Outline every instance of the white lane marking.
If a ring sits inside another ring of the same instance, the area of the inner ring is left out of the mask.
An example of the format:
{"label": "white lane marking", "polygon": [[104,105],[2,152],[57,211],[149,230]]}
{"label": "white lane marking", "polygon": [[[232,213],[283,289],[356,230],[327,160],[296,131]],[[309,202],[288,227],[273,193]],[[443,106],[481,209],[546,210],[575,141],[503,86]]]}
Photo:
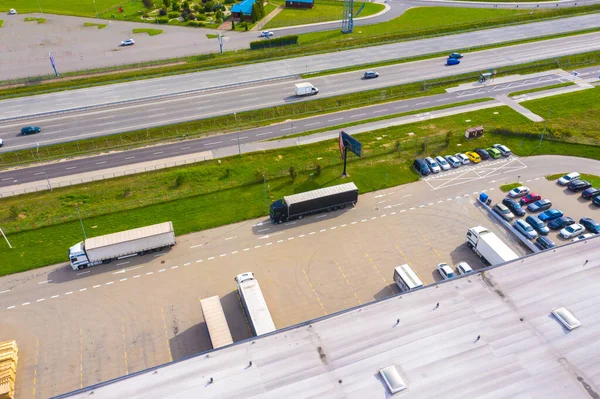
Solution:
{"label": "white lane marking", "polygon": [[0,294],[10,292],[11,291],[9,288],[8,290],[0,291]]}
{"label": "white lane marking", "polygon": [[250,248],[244,248],[243,251],[249,251]]}
{"label": "white lane marking", "polygon": [[406,194],[408,195],[404,195],[403,198],[409,197],[413,195],[411,194]]}
{"label": "white lane marking", "polygon": [[367,114],[365,113],[361,113],[359,114],[351,115],[350,118],[355,118],[359,117],[364,116]]}
{"label": "white lane marking", "polygon": [[117,266],[120,266],[131,263],[128,261],[126,262],[118,263]]}
{"label": "white lane marking", "polygon": [[376,219],[376,216],[372,217],[371,216],[371,220],[372,220]]}
{"label": "white lane marking", "polygon": [[146,275],[151,275],[154,273],[152,272],[147,272]]}
{"label": "white lane marking", "polygon": [[204,260],[201,259],[199,260],[194,261],[197,263],[200,263]]}
{"label": "white lane marking", "polygon": [[288,240],[294,240],[294,237],[289,237]]}
{"label": "white lane marking", "polygon": [[391,215],[395,215],[396,213],[397,212],[392,212]]}
{"label": "white lane marking", "polygon": [[327,215],[329,214],[326,214],[322,215],[316,216],[316,218],[321,218],[329,216]]}
{"label": "white lane marking", "polygon": [[30,305],[30,302],[26,302],[21,305],[24,306]]}
{"label": "white lane marking", "polygon": [[320,232],[324,232],[327,230],[325,229],[321,229]]}
{"label": "white lane marking", "polygon": [[212,260],[216,258],[213,256],[214,257],[209,257],[208,260]]}
{"label": "white lane marking", "polygon": [[414,210],[415,208],[416,207],[413,207],[409,208],[409,210]]}
{"label": "white lane marking", "polygon": [[270,228],[266,228],[264,229],[258,230],[258,232],[262,232],[270,230]]}
{"label": "white lane marking", "polygon": [[350,223],[353,225],[357,223],[356,221],[355,221]]}
{"label": "white lane marking", "polygon": [[230,240],[235,238],[238,236],[232,236],[225,238],[225,240]]}
{"label": "white lane marking", "polygon": [[264,245],[266,246],[272,245],[272,242],[270,242],[266,244]]}
{"label": "white lane marking", "polygon": [[159,272],[163,272],[167,270],[165,269],[161,269],[157,272],[161,273]]}
{"label": "white lane marking", "polygon": [[260,136],[270,134],[273,132],[271,131],[268,132],[258,133],[257,132],[256,136]]}
{"label": "white lane marking", "polygon": [[[183,267],[184,266],[187,266],[191,264],[191,262],[187,262],[189,263],[184,263]],[[174,266],[173,268],[175,268]]]}
{"label": "white lane marking", "polygon": [[9,306],[8,305],[7,310],[13,309],[16,307],[14,306]]}
{"label": "white lane marking", "polygon": [[[144,267],[143,264],[142,266],[130,267],[132,268],[124,269],[111,273],[114,275],[118,274],[122,274],[129,271],[138,269]],[[126,262],[124,263],[128,263],[130,262]],[[120,265],[122,264],[118,264],[116,265]]]}
{"label": "white lane marking", "polygon": [[416,105],[416,106],[428,104],[431,102],[427,101],[426,102],[422,102],[414,104]]}
{"label": "white lane marking", "polygon": [[262,236],[258,238],[259,240],[263,239],[267,239],[270,238],[270,235],[266,235]]}
{"label": "white lane marking", "polygon": [[232,251],[231,254],[237,254],[238,253],[237,249],[236,251]]}
{"label": "white lane marking", "polygon": [[85,274],[90,273],[89,269],[88,271],[84,271],[84,272],[77,273],[77,275],[81,275]]}
{"label": "white lane marking", "polygon": [[432,206],[434,204],[432,203],[428,203],[428,206]]}
{"label": "white lane marking", "polygon": [[225,254],[220,254],[220,257],[223,257],[227,255],[228,254],[223,253]]}
{"label": "white lane marking", "polygon": [[408,105],[405,105],[401,106],[395,107],[395,109],[400,109],[408,107]]}
{"label": "white lane marking", "polygon": [[334,226],[329,229],[331,230],[335,229],[338,227]]}
{"label": "white lane marking", "polygon": [[[6,178],[0,179],[3,181],[11,180],[15,179],[12,177],[8,177],[10,178]],[[40,172],[43,174],[44,174],[44,172]]]}
{"label": "white lane marking", "polygon": [[68,170],[77,169],[75,168],[77,167],[68,167],[64,169]]}
{"label": "white lane marking", "polygon": [[120,282],[127,281],[127,278],[124,278],[119,280]]}
{"label": "white lane marking", "polygon": [[59,295],[55,295],[51,296],[51,299],[54,299],[59,297]]}
{"label": "white lane marking", "polygon": [[185,150],[192,148],[188,146],[187,147],[183,147],[180,149]]}
{"label": "white lane marking", "polygon": [[106,162],[107,161],[103,161],[99,162],[96,162],[96,165],[105,164]]}
{"label": "white lane marking", "polygon": [[101,285],[94,285],[93,288],[97,288],[101,287]]}
{"label": "white lane marking", "polygon": [[159,152],[154,152],[153,155],[158,155],[163,153],[163,151],[157,151]]}
{"label": "white lane marking", "polygon": [[155,254],[157,255],[153,255],[153,257],[159,257],[164,255],[162,254]]}
{"label": "white lane marking", "polygon": [[80,292],[87,291],[87,288],[83,288],[79,290]]}
{"label": "white lane marking", "polygon": [[140,275],[136,275],[132,277],[135,278],[133,279],[138,278],[140,277]]}
{"label": "white lane marking", "polygon": [[65,295],[69,295],[73,294],[73,293],[71,290],[70,292],[66,292]]}
{"label": "white lane marking", "polygon": [[315,234],[314,230],[313,232],[310,232],[309,235],[314,235]]}
{"label": "white lane marking", "polygon": [[213,142],[205,144],[203,145],[206,146],[217,144],[222,143],[222,141],[217,141],[219,142]]}
{"label": "white lane marking", "polygon": [[378,110],[372,112],[374,113],[379,113],[388,111],[388,109],[381,109],[383,110]]}
{"label": "white lane marking", "polygon": [[105,285],[110,285],[114,283],[114,281],[109,282],[105,283]]}
{"label": "white lane marking", "polygon": [[283,225],[286,226],[297,224],[296,223],[298,222],[293,221],[295,222],[290,222]]}
{"label": "white lane marking", "polygon": [[195,245],[189,247],[191,248],[194,248],[202,246],[204,244],[199,244]]}
{"label": "white lane marking", "polygon": [[305,124],[305,126],[311,126],[320,124],[322,122],[313,122],[315,123]]}
{"label": "white lane marking", "polygon": [[305,234],[302,234],[297,237],[299,238],[305,237]]}
{"label": "white lane marking", "polygon": [[35,302],[40,302],[45,301],[45,298],[40,298],[42,299],[39,299]]}
{"label": "white lane marking", "polygon": [[336,119],[331,119],[327,121],[329,122],[337,121],[339,120],[343,120],[343,118],[334,118]]}
{"label": "white lane marking", "polygon": [[136,156],[131,156],[129,157],[124,158],[127,160],[136,158],[134,157]]}
{"label": "white lane marking", "polygon": [[53,280],[45,280],[47,281],[38,282],[38,284],[45,284],[50,282]]}
{"label": "white lane marking", "polygon": [[436,202],[438,203],[442,203],[444,201],[440,200],[438,201]]}
{"label": "white lane marking", "polygon": [[44,172],[37,172],[39,173],[34,173],[34,175],[41,175],[46,173]]}
{"label": "white lane marking", "polygon": [[379,217],[386,217],[387,215],[388,214],[384,214]]}
{"label": "white lane marking", "polygon": [[285,240],[278,240],[277,243],[281,243]]}

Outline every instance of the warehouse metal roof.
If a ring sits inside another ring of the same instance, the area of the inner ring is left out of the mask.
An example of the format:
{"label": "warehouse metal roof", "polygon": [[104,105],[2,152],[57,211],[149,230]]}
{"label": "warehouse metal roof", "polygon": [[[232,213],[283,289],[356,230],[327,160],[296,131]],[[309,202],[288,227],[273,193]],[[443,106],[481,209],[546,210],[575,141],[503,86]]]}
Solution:
{"label": "warehouse metal roof", "polygon": [[157,235],[166,233],[173,232],[172,221],[162,223],[119,232],[97,237],[89,238],[85,240],[85,246],[88,250],[112,245],[124,242],[133,241],[145,237]]}
{"label": "warehouse metal roof", "polygon": [[[287,398],[386,398],[390,396],[378,370],[394,364],[407,389],[393,397],[410,398],[596,398],[600,390],[600,290],[600,237],[570,244],[514,261],[508,264],[352,309],[305,323],[192,358],[141,372],[63,396],[70,398],[105,398]],[[552,309],[566,306],[583,325],[569,332],[551,315]]]}
{"label": "warehouse metal roof", "polygon": [[312,199],[319,198],[336,194],[353,191],[358,191],[358,189],[353,182],[338,185],[319,189],[301,193],[287,196],[284,196],[284,200],[286,204],[291,205],[300,202],[306,201]]}

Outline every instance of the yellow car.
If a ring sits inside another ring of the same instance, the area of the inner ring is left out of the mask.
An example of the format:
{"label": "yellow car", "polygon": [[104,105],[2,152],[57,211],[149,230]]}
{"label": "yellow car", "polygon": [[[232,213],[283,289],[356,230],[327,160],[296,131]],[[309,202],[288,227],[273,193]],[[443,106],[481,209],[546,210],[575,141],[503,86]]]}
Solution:
{"label": "yellow car", "polygon": [[473,152],[466,152],[465,155],[474,163],[479,163],[481,160],[481,158],[477,153]]}

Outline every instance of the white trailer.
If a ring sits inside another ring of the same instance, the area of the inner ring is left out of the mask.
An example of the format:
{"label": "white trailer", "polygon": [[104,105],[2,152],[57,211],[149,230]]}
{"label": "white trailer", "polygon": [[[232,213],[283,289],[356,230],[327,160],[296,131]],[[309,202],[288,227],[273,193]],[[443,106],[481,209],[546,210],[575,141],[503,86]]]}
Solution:
{"label": "white trailer", "polygon": [[232,337],[220,300],[218,296],[213,296],[201,300],[200,302],[205,322],[208,330],[212,345],[214,349],[234,343]]}
{"label": "white trailer", "polygon": [[319,92],[318,88],[317,88],[310,83],[306,82],[301,83],[295,84],[295,95],[298,96],[315,95]]}
{"label": "white trailer", "polygon": [[480,226],[476,226],[468,230],[466,237],[466,243],[482,260],[486,264],[494,266],[517,259],[518,255],[513,251],[497,236],[495,234],[484,227]]}
{"label": "white trailer", "polygon": [[276,329],[260,287],[252,272],[247,272],[238,275],[235,279],[238,285],[238,289],[242,303],[247,314],[253,333],[258,336],[277,330]]}
{"label": "white trailer", "polygon": [[175,245],[175,238],[172,221],[162,223],[106,235],[87,239],[73,246],[69,250],[69,259],[73,270],[78,270],[104,263],[110,263],[110,261],[124,257],[139,255],[143,255],[151,251],[158,251],[171,246]]}

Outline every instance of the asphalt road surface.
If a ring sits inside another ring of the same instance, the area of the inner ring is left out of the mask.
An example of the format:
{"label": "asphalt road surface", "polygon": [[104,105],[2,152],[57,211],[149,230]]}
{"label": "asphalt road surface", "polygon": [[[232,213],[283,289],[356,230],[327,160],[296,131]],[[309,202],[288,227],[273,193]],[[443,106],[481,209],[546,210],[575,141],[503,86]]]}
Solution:
{"label": "asphalt road surface", "polygon": [[[221,86],[296,75],[307,72],[312,72],[434,53],[443,51],[511,41],[585,29],[599,27],[600,19],[595,14],[576,17],[479,31],[433,38],[296,58],[161,78],[34,96],[5,100],[0,102],[0,119],[21,118],[31,115],[152,97],[203,89],[216,88]],[[522,50],[538,54],[534,56],[526,54],[513,47],[499,48],[488,54],[503,55],[500,59],[492,58],[480,63],[484,69],[500,66],[496,62],[505,65],[523,60],[544,58],[557,54],[589,50],[598,46],[593,43],[582,45],[584,35],[530,44]],[[468,70],[476,69],[472,61],[466,62],[457,68],[449,68],[447,73],[438,60],[431,60],[421,64],[413,63],[409,65],[433,65],[428,69],[415,74],[415,80],[422,80]],[[294,88],[288,85],[280,93],[279,100],[288,95]],[[221,112],[232,111],[228,95]],[[345,91],[357,91],[355,81]],[[560,48],[560,42],[573,49]],[[263,93],[255,99],[262,101]],[[323,95],[329,94],[323,89]]]}
{"label": "asphalt road surface", "polygon": [[[48,164],[44,168],[37,166],[0,172],[0,187],[7,187],[12,185],[38,181],[47,174],[49,178],[61,177],[103,169],[196,153],[236,145],[238,141],[243,144],[334,126],[350,121],[358,123],[362,120],[378,117],[385,115],[402,113],[479,98],[485,98],[517,91],[551,85],[566,81],[564,76],[552,73],[546,75],[483,87],[400,101],[393,102],[302,119],[287,123],[282,123],[223,135],[191,140],[121,152]],[[600,73],[598,67],[579,70],[580,76],[584,77]]]}
{"label": "asphalt road surface", "polygon": [[[179,237],[176,248],[161,254],[130,258],[78,272],[63,264],[0,278],[0,341],[17,338],[20,351],[16,399],[29,398],[35,388],[36,397],[47,397],[131,373],[207,350],[211,347],[198,300],[214,294],[220,297],[235,342],[250,336],[235,290],[234,275],[252,270],[259,281],[276,326],[280,328],[395,294],[397,290],[392,281],[393,267],[408,262],[427,285],[439,279],[434,266],[443,261],[453,265],[466,259],[476,270],[483,265],[464,244],[465,230],[476,225],[483,225],[493,230],[521,256],[528,252],[473,201],[476,194],[485,190],[495,202],[503,196],[497,190],[501,184],[512,182],[518,177],[534,190],[546,195],[558,187],[542,178],[546,174],[575,169],[600,174],[599,161],[565,157],[541,156],[526,159],[512,158],[480,163],[470,177],[434,190],[429,182],[422,181],[362,195],[355,209],[311,216],[289,224],[273,225],[263,218],[221,227]],[[579,217],[589,212],[584,204],[559,192],[552,192],[552,200],[568,202],[570,216]]]}

